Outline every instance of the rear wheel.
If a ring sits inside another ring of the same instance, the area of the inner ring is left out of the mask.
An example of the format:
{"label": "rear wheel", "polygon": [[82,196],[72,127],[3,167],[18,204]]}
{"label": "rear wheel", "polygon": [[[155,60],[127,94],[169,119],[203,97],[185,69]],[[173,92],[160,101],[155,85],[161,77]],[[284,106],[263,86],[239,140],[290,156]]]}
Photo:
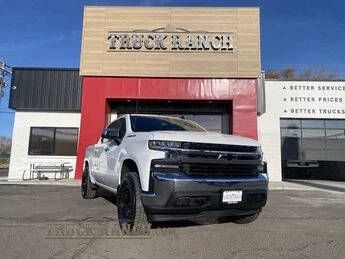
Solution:
{"label": "rear wheel", "polygon": [[237,224],[247,224],[252,222],[256,220],[258,217],[260,213],[258,212],[256,213],[251,215],[238,217],[234,218],[232,221]]}
{"label": "rear wheel", "polygon": [[150,228],[141,198],[141,188],[139,178],[136,172],[127,172],[124,176],[118,191],[117,196],[117,206],[119,223],[121,228],[125,234],[147,234]]}
{"label": "rear wheel", "polygon": [[88,168],[85,168],[83,172],[81,186],[81,194],[84,199],[91,199],[96,198],[97,194],[97,186],[91,183],[90,178],[89,172]]}

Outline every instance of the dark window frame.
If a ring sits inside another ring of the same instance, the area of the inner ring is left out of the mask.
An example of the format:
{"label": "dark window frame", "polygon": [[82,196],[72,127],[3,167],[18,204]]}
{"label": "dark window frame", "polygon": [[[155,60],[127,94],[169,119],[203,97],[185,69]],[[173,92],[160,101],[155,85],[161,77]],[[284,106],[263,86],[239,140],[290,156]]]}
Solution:
{"label": "dark window frame", "polygon": [[[228,113],[191,113],[177,112],[176,114],[168,113],[156,113],[158,112],[143,113],[137,112],[139,113],[135,113],[135,115],[157,115],[162,116],[175,117],[181,119],[181,116],[206,116],[204,115],[213,116],[220,116],[220,132],[221,134],[232,135],[232,125],[230,125],[232,119],[230,114]],[[192,119],[187,118],[187,120],[189,120],[193,122],[206,129],[207,131],[212,132],[217,132],[209,129],[197,122]],[[116,113],[121,116],[125,114],[127,114],[120,111]]]}
{"label": "dark window frame", "polygon": [[[147,100],[145,101],[141,100],[138,102],[130,102],[122,100],[118,100],[120,101],[110,104],[112,113],[116,113],[118,115],[133,114],[160,115],[165,116],[169,116],[174,114],[179,116],[182,115],[190,115],[194,116],[201,115],[207,115],[211,116],[213,115],[217,115],[221,116],[221,133],[229,135],[233,134],[233,118],[232,114],[233,108],[233,100],[213,101],[215,102],[203,101],[183,101],[173,100],[172,102],[166,103],[170,100],[162,100],[158,102],[155,100]],[[203,125],[200,126],[204,127]]]}
{"label": "dark window frame", "polygon": [[[77,147],[78,149],[79,135],[79,128],[77,127],[50,127],[32,126],[34,127],[30,127],[29,143],[28,148],[28,153],[27,151],[28,156],[38,156],[53,157],[51,156],[62,157],[67,156],[72,157],[77,156],[77,148],[75,151],[75,155],[56,155],[55,147],[56,145],[56,129],[62,129],[77,130]],[[30,150],[32,143],[32,133],[33,129],[52,129],[54,130],[53,139],[53,153],[55,154],[30,154]]]}

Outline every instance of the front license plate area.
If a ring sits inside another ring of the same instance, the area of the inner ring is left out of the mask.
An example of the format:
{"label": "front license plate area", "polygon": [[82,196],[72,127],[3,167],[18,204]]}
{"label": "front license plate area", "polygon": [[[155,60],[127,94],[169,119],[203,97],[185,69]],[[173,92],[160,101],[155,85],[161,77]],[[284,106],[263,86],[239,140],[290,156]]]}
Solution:
{"label": "front license plate area", "polygon": [[232,204],[240,203],[242,200],[242,191],[223,191],[222,200],[223,203]]}

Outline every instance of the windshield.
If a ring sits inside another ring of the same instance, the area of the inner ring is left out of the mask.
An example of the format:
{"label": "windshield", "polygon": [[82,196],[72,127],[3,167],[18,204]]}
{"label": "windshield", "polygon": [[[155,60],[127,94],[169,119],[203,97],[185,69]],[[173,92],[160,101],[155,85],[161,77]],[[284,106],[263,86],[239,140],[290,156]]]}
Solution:
{"label": "windshield", "polygon": [[131,126],[133,132],[139,132],[162,131],[192,131],[203,132],[205,131],[202,127],[197,124],[190,121],[176,118],[166,117],[135,116],[131,116]]}

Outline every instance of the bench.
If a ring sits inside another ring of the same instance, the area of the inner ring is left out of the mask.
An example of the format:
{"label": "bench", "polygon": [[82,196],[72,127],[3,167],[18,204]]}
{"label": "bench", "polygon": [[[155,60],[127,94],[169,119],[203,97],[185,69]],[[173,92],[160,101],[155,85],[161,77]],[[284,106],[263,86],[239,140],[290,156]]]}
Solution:
{"label": "bench", "polygon": [[27,170],[24,170],[22,177],[23,181],[30,180],[38,179],[41,180],[47,179],[48,178],[44,178],[45,174],[49,174],[53,173],[54,175],[54,179],[57,180],[68,179],[69,177],[69,173],[74,170],[73,169],[72,165],[69,163],[63,163],[59,165],[53,164],[48,165],[34,164],[30,164],[29,176],[30,177],[26,178],[26,174]]}

